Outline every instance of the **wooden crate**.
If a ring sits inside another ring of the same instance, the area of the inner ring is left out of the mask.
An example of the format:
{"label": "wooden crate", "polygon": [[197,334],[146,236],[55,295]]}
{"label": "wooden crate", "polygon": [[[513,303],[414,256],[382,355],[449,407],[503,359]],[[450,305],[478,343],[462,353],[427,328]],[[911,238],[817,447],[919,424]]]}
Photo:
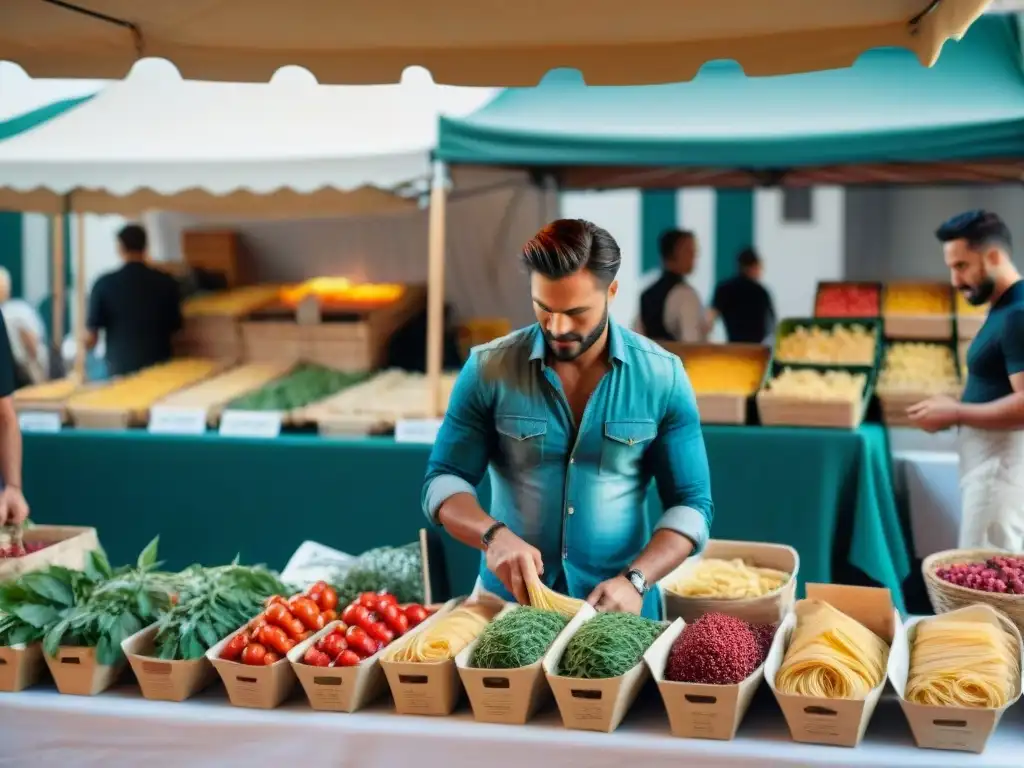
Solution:
{"label": "wooden crate", "polygon": [[793,426],[855,429],[862,423],[865,410],[865,402],[835,401],[814,401],[776,395],[764,391],[757,393],[756,400],[761,422],[764,426]]}
{"label": "wooden crate", "polygon": [[242,239],[238,232],[227,230],[190,230],[182,233],[182,252],[185,262],[191,267],[223,275],[229,289],[248,283],[249,271],[248,256]]}
{"label": "wooden crate", "polygon": [[[882,306],[885,337],[898,340],[939,341],[951,341],[954,334],[954,300],[951,286],[943,283],[894,283],[885,287]],[[889,291],[901,287],[913,287],[911,286],[933,287],[949,294],[949,312],[942,314],[915,315],[891,313],[886,310],[886,296]]]}
{"label": "wooden crate", "polygon": [[[865,281],[819,281],[816,290],[813,313],[815,317],[836,317],[847,320],[870,318],[876,319],[880,316],[883,286],[881,282]],[[844,314],[838,316],[834,314],[824,315],[822,303],[824,295],[832,290],[854,289],[875,295],[875,302],[874,311],[866,315],[860,314]]]}
{"label": "wooden crate", "polygon": [[665,341],[660,343],[664,348],[680,357],[686,367],[687,363],[701,357],[734,358],[745,358],[757,360],[761,368],[761,377],[747,394],[726,393],[694,390],[701,422],[707,424],[726,424],[741,425],[747,422],[747,403],[764,383],[764,377],[768,369],[771,356],[771,348],[757,344],[687,344]]}
{"label": "wooden crate", "polygon": [[295,310],[283,307],[269,307],[255,314],[242,324],[243,354],[246,360],[263,361],[280,360],[305,361],[348,372],[358,372],[378,369],[386,363],[387,346],[393,332],[426,307],[426,289],[422,286],[410,286],[396,302],[386,307],[349,313],[331,313],[312,322],[299,323]]}
{"label": "wooden crate", "polygon": [[174,337],[174,355],[184,357],[200,357],[219,360],[231,363],[239,361],[243,355],[243,342],[241,324],[236,318],[225,316],[199,316],[186,318],[182,330]]}

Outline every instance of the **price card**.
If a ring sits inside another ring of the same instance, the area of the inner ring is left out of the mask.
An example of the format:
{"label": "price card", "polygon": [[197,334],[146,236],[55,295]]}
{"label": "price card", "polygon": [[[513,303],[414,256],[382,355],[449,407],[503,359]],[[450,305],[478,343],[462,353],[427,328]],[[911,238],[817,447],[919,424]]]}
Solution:
{"label": "price card", "polygon": [[156,406],[151,409],[148,427],[148,432],[156,434],[173,434],[188,435],[205,434],[207,426],[207,413],[205,409],[199,408],[181,408]]}
{"label": "price card", "polygon": [[219,434],[223,436],[238,437],[272,438],[278,436],[281,430],[283,414],[279,411],[257,411],[227,410],[222,415],[220,425]]}
{"label": "price card", "polygon": [[51,412],[20,412],[18,416],[20,430],[24,433],[56,433],[61,431],[62,426],[60,414]]}
{"label": "price card", "polygon": [[434,444],[442,419],[406,419],[396,421],[395,432],[395,442],[404,443]]}

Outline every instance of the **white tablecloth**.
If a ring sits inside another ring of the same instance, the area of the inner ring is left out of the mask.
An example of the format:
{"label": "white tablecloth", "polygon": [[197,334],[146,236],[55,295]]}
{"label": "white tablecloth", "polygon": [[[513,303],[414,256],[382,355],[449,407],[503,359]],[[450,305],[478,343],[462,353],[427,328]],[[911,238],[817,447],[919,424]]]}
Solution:
{"label": "white tablecloth", "polygon": [[977,766],[1021,767],[1024,757],[1024,705],[1009,709],[983,756],[917,749],[897,701],[888,693],[877,708],[864,741],[855,749],[796,744],[791,741],[780,711],[764,685],[733,742],[673,738],[656,690],[647,690],[617,732],[606,734],[564,730],[555,710],[545,710],[528,726],[503,726],[475,723],[465,707],[447,719],[395,715],[388,700],[367,712],[353,714],[317,713],[308,708],[298,688],[295,700],[272,712],[230,708],[219,688],[183,704],[145,701],[132,686],[88,698],[60,696],[51,688],[35,688],[20,694],[0,694],[0,765],[4,768],[182,768],[262,768],[267,765],[288,768],[397,768],[404,765],[419,768],[618,768],[629,766],[648,768],[720,768],[724,766],[763,765],[779,768],[818,766],[845,768],[915,766],[930,768]]}
{"label": "white tablecloth", "polygon": [[959,460],[957,454],[952,452],[918,451],[901,451],[894,454],[894,470],[907,498],[915,555],[922,559],[935,552],[956,548],[961,517],[961,496],[959,484]]}

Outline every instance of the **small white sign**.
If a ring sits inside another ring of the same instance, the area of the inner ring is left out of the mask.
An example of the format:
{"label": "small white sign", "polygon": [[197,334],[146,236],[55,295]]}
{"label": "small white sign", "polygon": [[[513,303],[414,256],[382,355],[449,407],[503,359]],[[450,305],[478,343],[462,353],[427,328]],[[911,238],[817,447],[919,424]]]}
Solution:
{"label": "small white sign", "polygon": [[18,418],[20,430],[24,433],[57,433],[61,431],[62,426],[60,414],[51,412],[36,412],[23,412],[18,414]]}
{"label": "small white sign", "polygon": [[395,442],[402,443],[433,444],[442,423],[442,419],[405,419],[396,421],[395,432]]}
{"label": "small white sign", "polygon": [[282,413],[278,411],[257,411],[227,410],[222,414],[219,431],[219,435],[233,437],[272,438],[279,436],[282,426]]}
{"label": "small white sign", "polygon": [[148,427],[148,432],[156,434],[171,434],[188,435],[205,434],[207,426],[207,413],[205,409],[199,408],[181,408],[156,406],[151,409]]}

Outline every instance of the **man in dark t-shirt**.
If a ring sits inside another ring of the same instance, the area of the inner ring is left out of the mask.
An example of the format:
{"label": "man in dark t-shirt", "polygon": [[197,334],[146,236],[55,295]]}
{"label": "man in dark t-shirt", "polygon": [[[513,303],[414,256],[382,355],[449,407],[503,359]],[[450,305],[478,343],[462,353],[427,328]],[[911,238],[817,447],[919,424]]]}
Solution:
{"label": "man in dark t-shirt", "polygon": [[87,344],[90,350],[97,345],[99,331],[105,331],[106,359],[109,374],[116,376],[130,374],[147,367],[168,361],[172,355],[172,337],[182,326],[179,286],[173,277],[146,264],[147,237],[142,227],[133,224],[124,227],[118,234],[119,253],[124,263],[120,269],[102,276],[96,281],[91,292],[87,322],[88,332]]}
{"label": "man in dark t-shirt", "polygon": [[771,296],[761,282],[763,267],[761,259],[753,248],[746,248],[738,256],[738,274],[720,283],[716,288],[709,313],[708,326],[713,327],[715,321],[720,317],[725,327],[727,338],[730,343],[764,343],[773,332],[775,320],[775,313]]}
{"label": "man in dark t-shirt", "polygon": [[22,492],[22,441],[19,424],[12,397],[15,387],[15,363],[4,318],[0,312],[0,479],[2,486],[0,493],[0,526],[23,523],[28,517],[29,509]]}
{"label": "man in dark t-shirt", "polygon": [[959,430],[962,513],[959,548],[999,549],[1016,552],[1024,550],[1024,282],[1012,261],[1012,240],[1007,226],[996,214],[985,211],[971,211],[950,219],[937,230],[953,286],[976,306],[990,305],[989,316],[968,349],[967,380],[960,400],[945,395],[933,396],[907,410],[912,421],[926,431],[932,432],[956,426]]}

